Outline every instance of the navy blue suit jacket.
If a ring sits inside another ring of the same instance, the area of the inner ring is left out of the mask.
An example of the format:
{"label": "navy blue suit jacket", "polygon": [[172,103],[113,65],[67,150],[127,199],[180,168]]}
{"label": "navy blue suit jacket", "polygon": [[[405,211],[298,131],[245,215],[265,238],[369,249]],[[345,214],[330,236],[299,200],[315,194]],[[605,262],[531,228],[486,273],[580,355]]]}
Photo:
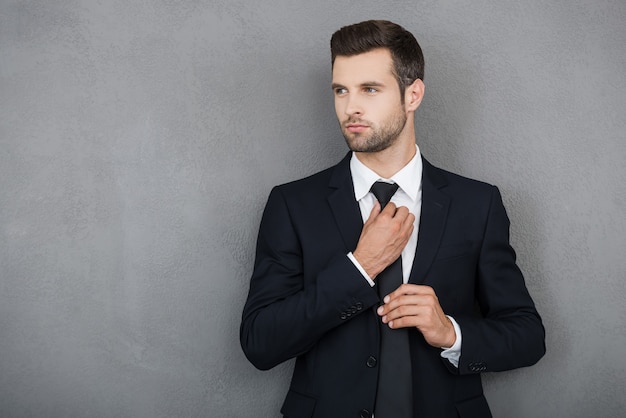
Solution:
{"label": "navy blue suit jacket", "polygon": [[[374,311],[381,304],[376,289],[371,287],[345,254],[355,249],[363,226],[360,210],[354,196],[348,154],[338,165],[304,179],[276,187],[270,194],[260,226],[255,264],[241,325],[241,345],[248,359],[259,369],[269,369],[289,359],[297,358],[290,387],[281,411],[287,417],[345,418],[367,416],[373,411],[378,375],[379,335],[380,318]],[[516,262],[516,256],[509,242],[509,220],[496,187],[444,171],[423,160],[422,205],[416,255],[409,282],[432,286],[445,313],[455,318],[462,330],[462,351],[458,370],[440,356],[441,349],[429,346],[417,329],[410,329],[411,363],[416,417],[488,417],[490,412],[482,390],[480,372],[506,370],[535,364],[545,354],[544,329]]]}

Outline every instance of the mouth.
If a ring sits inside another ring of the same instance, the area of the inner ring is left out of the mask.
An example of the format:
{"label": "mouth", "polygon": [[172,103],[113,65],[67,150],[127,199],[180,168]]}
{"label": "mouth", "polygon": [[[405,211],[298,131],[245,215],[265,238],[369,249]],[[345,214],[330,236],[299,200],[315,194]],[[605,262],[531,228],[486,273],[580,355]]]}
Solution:
{"label": "mouth", "polygon": [[354,133],[357,133],[362,132],[369,128],[369,125],[362,124],[358,123],[349,123],[345,125],[347,131]]}

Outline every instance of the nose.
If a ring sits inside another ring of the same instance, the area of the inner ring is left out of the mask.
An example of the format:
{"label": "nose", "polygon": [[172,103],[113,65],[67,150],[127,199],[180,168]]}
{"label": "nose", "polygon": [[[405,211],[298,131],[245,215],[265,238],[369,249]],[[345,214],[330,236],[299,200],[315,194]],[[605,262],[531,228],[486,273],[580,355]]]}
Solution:
{"label": "nose", "polygon": [[352,116],[354,115],[358,116],[362,116],[363,112],[363,109],[361,104],[357,97],[355,95],[351,95],[346,98],[346,103],[345,112],[348,116]]}

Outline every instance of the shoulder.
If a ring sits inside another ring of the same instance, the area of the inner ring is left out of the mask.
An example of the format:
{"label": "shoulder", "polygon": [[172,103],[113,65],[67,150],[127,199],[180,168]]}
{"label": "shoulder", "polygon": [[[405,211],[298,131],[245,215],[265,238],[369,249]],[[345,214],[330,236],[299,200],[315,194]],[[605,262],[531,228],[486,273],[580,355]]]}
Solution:
{"label": "shoulder", "polygon": [[[500,191],[496,186],[482,181],[470,178],[426,164],[424,168],[424,176],[422,192],[422,200],[424,204],[446,205],[448,209],[448,221],[454,219],[462,223],[456,227],[460,229],[465,225],[477,225],[482,231],[489,222],[503,226],[504,230],[508,230],[508,219]],[[493,218],[496,221],[488,221]]]}
{"label": "shoulder", "polygon": [[423,158],[423,176],[426,181],[432,183],[435,187],[440,188],[444,187],[463,190],[467,190],[473,192],[481,192],[492,193],[496,186],[483,181],[467,177],[441,168],[435,166]]}
{"label": "shoulder", "polygon": [[331,177],[335,167],[333,166],[303,178],[292,181],[276,186],[275,188],[280,190],[285,193],[291,194],[296,193],[302,193],[310,191],[312,189],[328,186]]}
{"label": "shoulder", "polygon": [[271,193],[278,193],[291,197],[316,195],[320,193],[327,194],[330,187],[334,187],[338,184],[351,180],[349,164],[349,159],[350,155],[348,153],[340,162],[335,165],[313,174],[300,179],[279,185],[274,187]]}

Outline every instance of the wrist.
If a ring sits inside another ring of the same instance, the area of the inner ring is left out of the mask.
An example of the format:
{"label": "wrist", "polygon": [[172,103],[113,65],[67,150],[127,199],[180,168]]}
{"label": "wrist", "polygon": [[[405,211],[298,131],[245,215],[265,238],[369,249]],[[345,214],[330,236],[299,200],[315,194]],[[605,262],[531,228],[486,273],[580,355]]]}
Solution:
{"label": "wrist", "polygon": [[375,264],[371,262],[371,260],[359,253],[357,248],[352,254],[355,259],[361,267],[372,280],[382,271],[376,268]]}
{"label": "wrist", "polygon": [[446,347],[453,347],[456,341],[456,334],[454,330],[454,326],[453,328],[451,324],[449,325],[452,327],[449,333],[449,337],[447,340],[448,344],[447,342]]}
{"label": "wrist", "polygon": [[446,316],[452,328],[451,336],[446,337],[446,342],[450,343],[447,345],[441,346],[442,349],[447,350],[459,350],[461,343],[461,332],[460,328],[458,324],[454,318],[446,314]]}

